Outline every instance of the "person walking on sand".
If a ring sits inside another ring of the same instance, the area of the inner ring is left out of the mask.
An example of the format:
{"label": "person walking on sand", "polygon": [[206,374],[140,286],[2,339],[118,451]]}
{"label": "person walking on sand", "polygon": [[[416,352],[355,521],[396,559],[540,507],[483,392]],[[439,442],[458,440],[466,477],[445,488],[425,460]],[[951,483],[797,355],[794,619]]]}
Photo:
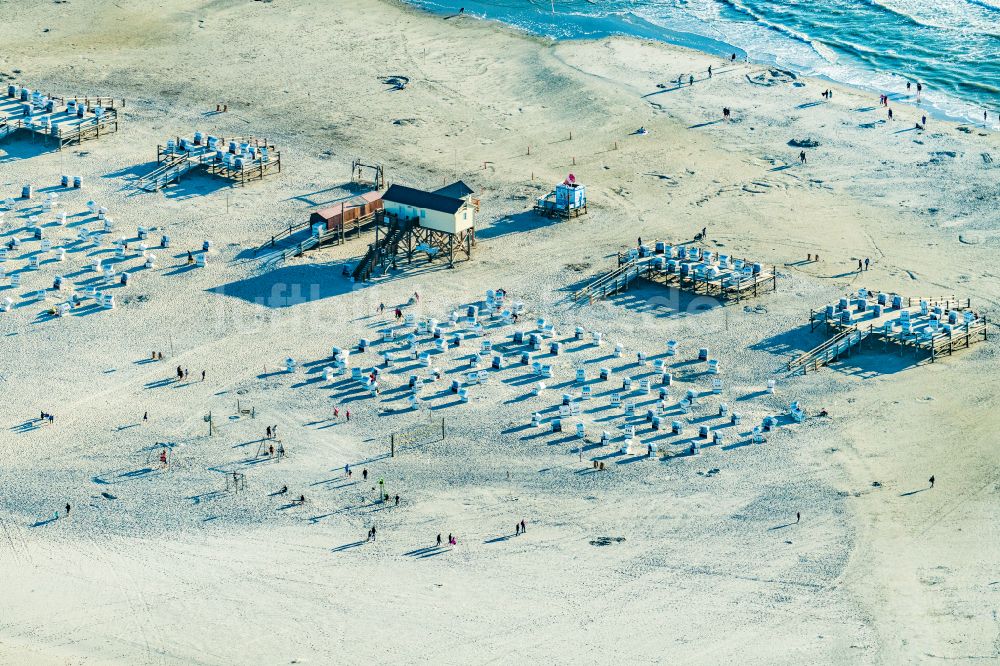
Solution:
{"label": "person walking on sand", "polygon": [[380,315],[384,313],[386,307],[384,303],[380,303],[377,309]]}
{"label": "person walking on sand", "polygon": [[858,260],[858,264],[857,271],[859,272],[863,270],[863,263],[861,259]]}
{"label": "person walking on sand", "polygon": [[694,77],[693,74],[689,76],[689,86],[693,86],[694,81]]}
{"label": "person walking on sand", "polygon": [[870,259],[869,258],[865,258],[864,263],[864,270],[867,271],[869,270]]}
{"label": "person walking on sand", "polygon": [[521,528],[521,532],[522,534],[526,533],[526,525],[525,520],[522,519],[520,523]]}
{"label": "person walking on sand", "polygon": [[439,547],[441,546],[442,542],[442,538],[440,532],[437,536],[436,541],[436,546]]}
{"label": "person walking on sand", "polygon": [[68,502],[65,506],[66,517],[67,516],[68,517],[70,513],[71,509],[71,506]]}
{"label": "person walking on sand", "polygon": [[180,365],[179,367],[178,365],[176,372],[178,381],[182,380],[183,378],[183,370]]}
{"label": "person walking on sand", "polygon": [[707,69],[707,72],[708,78],[712,78],[712,67],[710,64]]}
{"label": "person walking on sand", "polygon": [[929,479],[930,488],[933,488],[935,483],[935,477],[933,474]]}
{"label": "person walking on sand", "polygon": [[888,118],[891,122],[892,121],[894,120],[893,115],[893,111],[890,107],[888,110]]}
{"label": "person walking on sand", "polygon": [[363,480],[367,480],[368,476],[368,471],[365,467],[362,472],[363,476]]}
{"label": "person walking on sand", "polygon": [[520,525],[519,523],[515,523],[515,536],[519,536],[520,534]]}
{"label": "person walking on sand", "polygon": [[148,420],[148,411],[144,412],[143,419],[142,417],[143,422],[147,422]]}
{"label": "person walking on sand", "polygon": [[346,420],[349,422],[351,418],[351,413],[349,409],[347,409],[345,413]]}
{"label": "person walking on sand", "polygon": [[271,431],[271,427],[267,425],[266,430],[266,439],[270,440],[272,435]]}
{"label": "person walking on sand", "polygon": [[801,513],[797,511],[796,516],[796,523],[797,525],[800,521],[801,517]]}
{"label": "person walking on sand", "polygon": [[926,115],[922,115],[921,119],[921,123],[922,127],[926,127],[927,122],[927,118]]}
{"label": "person walking on sand", "polygon": [[201,374],[201,381],[204,382],[206,378],[206,372],[204,369]]}
{"label": "person walking on sand", "polygon": [[804,150],[800,152],[799,156],[800,162],[800,164],[805,164],[807,161],[806,154]]}

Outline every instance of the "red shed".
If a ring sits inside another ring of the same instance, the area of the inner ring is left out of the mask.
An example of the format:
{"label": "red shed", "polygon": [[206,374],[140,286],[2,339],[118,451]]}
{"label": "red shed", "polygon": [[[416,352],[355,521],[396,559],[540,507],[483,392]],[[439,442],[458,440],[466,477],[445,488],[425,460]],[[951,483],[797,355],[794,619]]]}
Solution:
{"label": "red shed", "polygon": [[375,212],[382,209],[382,194],[377,191],[372,191],[342,202],[334,206],[318,210],[312,213],[310,217],[310,225],[321,223],[325,224],[328,231],[335,230],[341,230],[345,232],[360,224],[367,222]]}

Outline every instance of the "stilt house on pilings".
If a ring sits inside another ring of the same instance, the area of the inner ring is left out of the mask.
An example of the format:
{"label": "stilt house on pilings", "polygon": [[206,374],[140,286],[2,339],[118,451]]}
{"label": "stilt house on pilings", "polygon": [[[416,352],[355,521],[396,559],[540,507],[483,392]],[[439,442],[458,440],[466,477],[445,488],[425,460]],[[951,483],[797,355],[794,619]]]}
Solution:
{"label": "stilt house on pilings", "polygon": [[352,273],[355,280],[366,281],[374,275],[383,274],[396,265],[400,257],[411,263],[415,255],[423,253],[429,262],[442,257],[447,259],[449,267],[453,267],[456,253],[464,254],[470,260],[475,244],[475,215],[479,208],[479,201],[473,197],[474,191],[461,180],[434,191],[427,191],[395,184],[390,186],[382,196],[382,210],[376,213],[375,240]]}

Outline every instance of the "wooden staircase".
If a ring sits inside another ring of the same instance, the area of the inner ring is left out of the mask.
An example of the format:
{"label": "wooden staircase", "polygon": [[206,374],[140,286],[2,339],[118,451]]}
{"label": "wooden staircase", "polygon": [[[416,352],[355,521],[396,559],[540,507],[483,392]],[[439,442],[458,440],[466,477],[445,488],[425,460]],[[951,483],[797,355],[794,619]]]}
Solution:
{"label": "wooden staircase", "polygon": [[871,335],[873,329],[869,326],[866,330],[855,325],[845,329],[815,348],[797,357],[789,362],[786,367],[788,372],[794,372],[801,369],[803,374],[807,373],[810,369],[814,371],[856,348],[867,338]]}
{"label": "wooden staircase", "polygon": [[651,269],[652,264],[648,258],[629,260],[610,272],[597,278],[585,287],[573,293],[572,298],[576,303],[586,298],[591,304],[606,297],[626,290],[631,283],[640,277],[647,275]]}
{"label": "wooden staircase", "polygon": [[201,160],[188,152],[175,158],[166,161],[153,171],[137,179],[133,184],[136,188],[151,192],[157,191],[177,180],[184,174],[201,164]]}
{"label": "wooden staircase", "polygon": [[20,121],[12,120],[5,118],[0,118],[0,139],[3,139],[15,131],[20,128]]}
{"label": "wooden staircase", "polygon": [[368,281],[377,268],[381,266],[384,275],[390,265],[392,258],[396,256],[400,243],[413,228],[415,220],[397,220],[392,223],[385,235],[375,243],[369,245],[368,251],[355,268],[352,274],[355,281]]}

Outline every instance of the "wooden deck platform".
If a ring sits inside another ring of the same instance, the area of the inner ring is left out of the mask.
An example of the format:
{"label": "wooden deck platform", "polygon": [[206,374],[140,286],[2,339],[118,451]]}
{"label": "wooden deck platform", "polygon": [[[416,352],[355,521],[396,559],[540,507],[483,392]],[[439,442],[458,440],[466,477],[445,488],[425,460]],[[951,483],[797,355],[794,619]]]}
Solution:
{"label": "wooden deck platform", "polygon": [[75,104],[82,104],[86,110],[81,113],[72,113],[67,110],[66,99],[59,97],[36,97],[27,101],[8,95],[0,98],[0,140],[19,131],[29,132],[44,139],[57,141],[59,149],[116,132],[119,126],[118,101],[109,98],[70,100]]}
{"label": "wooden deck platform", "polygon": [[666,268],[659,270],[654,263],[645,278],[653,282],[659,282],[667,286],[672,286],[692,293],[712,296],[728,302],[739,302],[775,291],[777,287],[775,267],[769,270],[763,269],[758,273],[729,270],[719,271],[718,275],[709,277],[704,270],[689,269],[687,274],[672,271]]}
{"label": "wooden deck platform", "polygon": [[[281,156],[274,146],[254,137],[222,138],[224,137],[206,137],[199,141],[175,139],[157,147],[158,168],[136,180],[133,186],[148,191],[156,191],[177,180],[196,168],[242,185],[249,181],[262,179],[266,176],[281,171]],[[207,143],[212,138],[212,144]]]}
{"label": "wooden deck platform", "polygon": [[924,356],[932,362],[943,356],[947,356],[988,339],[989,319],[971,309],[971,301],[950,296],[942,297],[905,297],[895,294],[862,292],[845,298],[818,310],[811,310],[809,319],[811,331],[822,325],[831,336],[826,342],[791,361],[786,368],[790,371],[816,369],[859,347],[867,340],[871,346],[881,344],[881,351],[889,352],[890,345],[902,355],[907,351]]}
{"label": "wooden deck platform", "polygon": [[572,295],[575,302],[586,299],[591,303],[627,289],[634,280],[641,278],[695,294],[712,296],[724,302],[738,302],[777,290],[776,267],[768,269],[761,264],[704,251],[678,246],[659,241],[654,245],[618,254],[618,268],[598,278]]}

